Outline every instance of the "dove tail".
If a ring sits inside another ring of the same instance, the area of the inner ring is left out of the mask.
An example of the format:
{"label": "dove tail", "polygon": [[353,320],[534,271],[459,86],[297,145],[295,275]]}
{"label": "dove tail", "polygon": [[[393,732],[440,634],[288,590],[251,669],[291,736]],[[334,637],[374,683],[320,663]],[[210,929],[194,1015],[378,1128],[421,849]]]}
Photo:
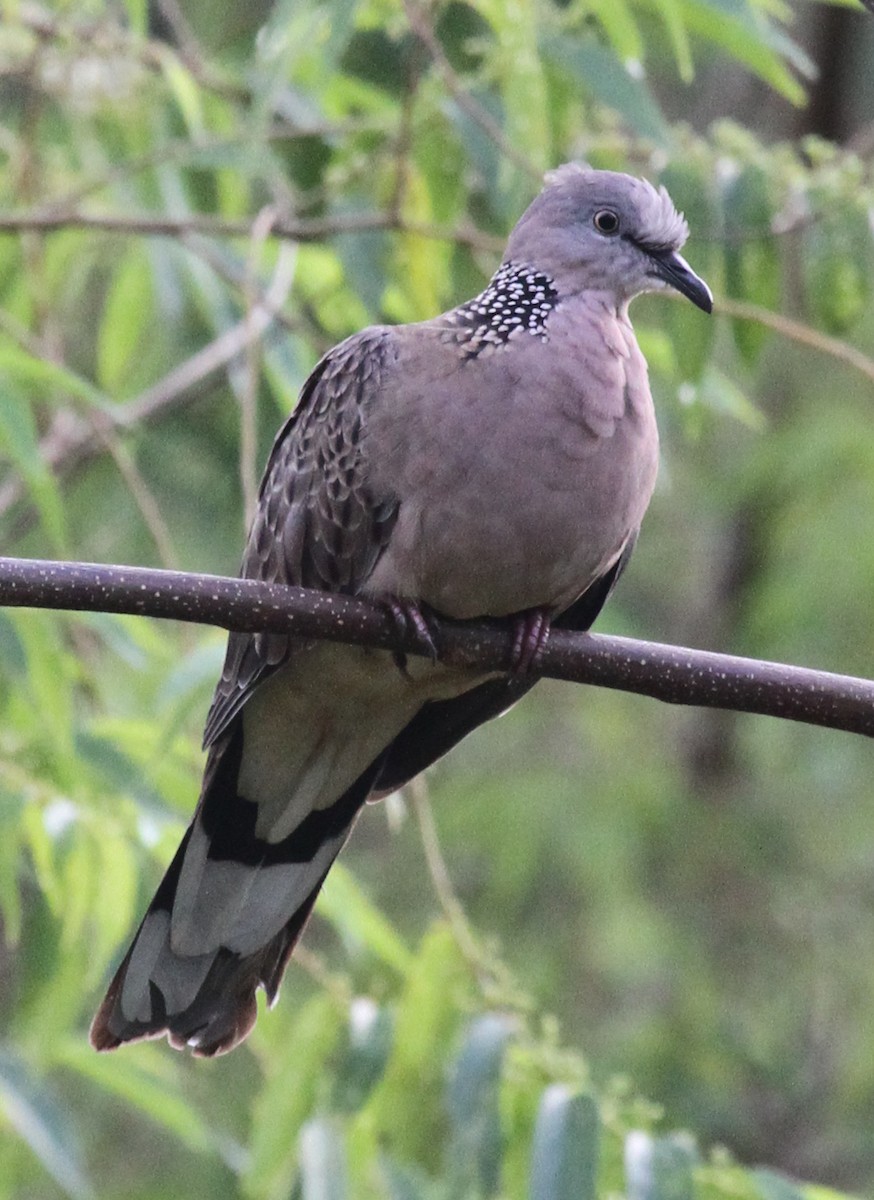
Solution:
{"label": "dove tail", "polygon": [[273,1004],[290,956],[306,924],[326,876],[342,846],[369,791],[379,764],[374,762],[332,805],[320,811],[318,827],[304,822],[282,842],[257,845],[250,802],[237,795],[240,738],[234,736],[215,748],[208,764],[201,804],[93,1021],[89,1038],[96,1050],[111,1050],[126,1042],[167,1036],[171,1045],[205,1057],[229,1051],[249,1034],[257,1016],[256,992],[259,985]]}
{"label": "dove tail", "polygon": [[[191,1049],[197,1056],[210,1057],[231,1050],[249,1035],[257,1016],[256,989],[262,986],[271,1005],[276,998],[287,963],[311,913],[323,881],[324,874],[284,927],[254,954],[242,955],[223,947],[207,956],[189,957],[172,953],[169,931],[173,897],[188,834],[145,917],[92,1022],[90,1037],[92,1046],[99,1051],[112,1050],[125,1043],[166,1035],[174,1049]],[[128,999],[126,992],[132,959],[148,927],[153,939],[156,926],[165,935],[155,958],[161,958],[161,984],[150,976],[138,993],[146,1005],[137,1004],[135,1017],[126,1015],[135,998]],[[196,989],[190,1002],[173,1005],[172,988],[167,986],[167,974],[174,975],[178,995],[187,999],[193,979]]]}

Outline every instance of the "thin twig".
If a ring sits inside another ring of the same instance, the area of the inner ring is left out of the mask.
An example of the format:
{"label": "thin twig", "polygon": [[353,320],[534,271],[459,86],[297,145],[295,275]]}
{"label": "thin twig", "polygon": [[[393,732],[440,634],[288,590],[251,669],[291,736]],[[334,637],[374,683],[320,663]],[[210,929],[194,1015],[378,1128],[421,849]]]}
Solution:
{"label": "thin twig", "polygon": [[[70,191],[56,197],[44,198],[41,212],[68,213],[76,211],[83,201],[116,183],[130,180],[136,175],[156,167],[193,159],[202,154],[233,149],[252,144],[253,134],[249,131],[244,135],[225,137],[194,136],[164,141],[151,150],[108,166]],[[363,132],[390,135],[385,120],[359,116],[342,121],[309,120],[304,124],[293,124],[289,121],[277,119],[257,134],[258,141],[265,144],[310,138],[338,138]]]}
{"label": "thin twig", "polygon": [[[824,333],[805,323],[756,304],[719,295],[714,300],[714,312],[725,316],[755,322],[768,328],[787,339],[833,358],[858,371],[874,383],[874,360],[849,343]],[[669,291],[664,293],[663,298],[671,302],[686,303],[685,299],[677,293]]]}
{"label": "thin twig", "polygon": [[43,41],[60,41],[65,44],[74,39],[84,42],[92,53],[97,50],[108,57],[124,55],[151,71],[161,71],[169,59],[186,67],[198,84],[223,96],[242,102],[248,102],[251,98],[250,90],[219,73],[213,64],[204,65],[201,70],[196,63],[184,63],[167,43],[145,39],[131,34],[121,23],[91,18],[64,21],[49,13],[40,5],[24,2],[15,6],[15,20]]}
{"label": "thin twig", "polygon": [[[293,279],[293,262],[280,257],[273,280],[262,305],[170,372],[161,380],[112,413],[92,413],[90,422],[65,409],[58,413],[45,437],[40,440],[39,456],[56,475],[64,476],[102,451],[102,443],[95,433],[94,425],[104,423],[107,427],[121,430],[132,429],[192,400],[201,386],[245,349],[250,338],[262,336],[274,321],[276,312],[284,302]],[[25,495],[25,486],[19,478],[10,478],[0,488],[0,516],[9,511]]]}
{"label": "thin twig", "polygon": [[[251,235],[252,218],[230,219],[202,213],[191,213],[178,217],[162,214],[87,213],[77,210],[62,211],[56,207],[41,210],[0,214],[0,233],[18,233],[23,231],[50,232],[74,228],[131,234],[179,237],[185,234],[198,233],[210,236],[247,238]],[[274,235],[302,241],[317,240],[334,235],[384,229],[389,218],[383,213],[350,213],[332,217],[298,221],[287,218],[275,220],[272,231]]]}
{"label": "thin twig", "polygon": [[[245,375],[238,397],[240,409],[240,437],[239,456],[241,489],[244,502],[243,509],[244,533],[248,528],[254,513],[258,490],[257,451],[257,412],[258,386],[261,366],[260,339],[250,335],[245,348]],[[257,263],[277,214],[274,208],[268,206],[263,209],[254,223],[246,263],[243,289],[246,301],[246,320],[250,325],[258,311],[259,298],[256,283]],[[279,251],[294,254],[292,247],[282,244]]]}
{"label": "thin twig", "polygon": [[0,330],[35,359],[43,357],[44,350],[41,339],[33,333],[11,313],[4,309],[0,309]]}
{"label": "thin twig", "polygon": [[104,445],[126,485],[154,542],[161,562],[169,569],[178,569],[179,562],[170,531],[154,495],[139,470],[129,450],[122,442],[115,431],[102,424],[93,426],[96,435]]}
{"label": "thin twig", "polygon": [[[302,639],[325,639],[426,656],[431,652],[414,634],[399,639],[395,623],[383,607],[361,598],[240,579],[91,564],[0,558],[0,605],[125,613],[217,625],[226,629],[283,632]],[[557,629],[552,632],[542,660],[541,675],[646,695],[674,704],[703,706],[775,716],[874,737],[874,681],[775,663],[617,637],[583,634]],[[509,670],[512,639],[504,622],[434,621],[441,662],[451,668],[485,676]]]}
{"label": "thin twig", "polygon": [[752,303],[720,296],[716,304],[718,311],[724,315],[752,321],[767,326],[786,338],[830,356],[852,367],[874,382],[874,360],[850,344],[821,332],[802,322]]}
{"label": "thin twig", "polygon": [[405,789],[416,817],[427,868],[439,903],[459,950],[476,979],[486,1001],[490,1006],[521,1013],[532,1009],[530,997],[521,989],[499,954],[478,938],[454,887],[442,849],[430,799],[426,774],[419,774],[412,779]]}
{"label": "thin twig", "polygon": [[172,31],[180,58],[195,77],[203,76],[205,70],[206,57],[203,53],[195,33],[177,0],[158,0],[158,9]]}
{"label": "thin twig", "polygon": [[421,773],[409,783],[407,790],[412,808],[418,824],[425,860],[435,893],[457,943],[467,962],[477,970],[489,969],[488,957],[481,947],[454,888],[440,844],[429,796],[427,780]]}
{"label": "thin twig", "polygon": [[486,134],[506,157],[534,179],[541,182],[543,173],[506,135],[501,127],[481,105],[468,93],[451,64],[423,8],[413,0],[406,0],[404,7],[412,30],[425,45],[448,91],[458,105]]}
{"label": "thin twig", "polygon": [[349,981],[345,976],[331,971],[323,956],[314,951],[304,944],[298,944],[295,949],[293,962],[326,992],[333,996],[347,1008],[352,999],[352,995]]}
{"label": "thin twig", "polygon": [[[252,220],[229,220],[198,214],[177,218],[149,215],[131,216],[50,212],[0,215],[0,234],[34,230],[46,232],[70,228],[77,228],[162,236],[182,236],[201,233],[212,236],[251,236]],[[296,221],[285,219],[275,220],[270,235],[305,242],[347,233],[383,230],[412,233],[435,240],[447,240],[495,254],[502,253],[506,240],[466,226],[451,229],[406,219],[397,214],[377,213],[373,214],[343,214],[330,218]],[[759,323],[790,339],[846,363],[874,382],[874,360],[845,341],[823,333],[804,323],[752,303],[721,296],[718,301],[718,310],[726,315]]]}

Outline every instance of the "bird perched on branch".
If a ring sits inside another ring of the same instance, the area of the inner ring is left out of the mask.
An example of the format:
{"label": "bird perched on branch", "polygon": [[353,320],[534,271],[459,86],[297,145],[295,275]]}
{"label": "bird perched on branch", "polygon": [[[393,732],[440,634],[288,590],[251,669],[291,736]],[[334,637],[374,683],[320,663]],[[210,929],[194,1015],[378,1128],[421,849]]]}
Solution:
{"label": "bird perched on branch", "polygon": [[199,804],[189,828],[92,1025],[91,1040],[98,1050],[165,1033],[173,1046],[208,1056],[234,1048],[253,1027],[259,985],[273,1002],[292,950],[362,805],[405,784],[479,724],[505,710],[533,685],[551,622],[582,631],[591,625],[629,557],[656,479],[658,438],[646,367],[628,318],[628,302],[642,292],[674,288],[709,313],[711,293],[679,254],[689,230],[666,193],[639,179],[569,164],[554,171],[510,235],[502,264],[482,294],[433,320],[404,326],[367,328],[330,351],[316,366],[272,449],[243,560],[244,577],[369,596],[387,605],[398,622],[429,642],[428,610],[453,618],[508,617],[512,623],[510,670],[504,675],[474,675],[430,659],[275,634],[232,633],[204,735],[208,756]]}

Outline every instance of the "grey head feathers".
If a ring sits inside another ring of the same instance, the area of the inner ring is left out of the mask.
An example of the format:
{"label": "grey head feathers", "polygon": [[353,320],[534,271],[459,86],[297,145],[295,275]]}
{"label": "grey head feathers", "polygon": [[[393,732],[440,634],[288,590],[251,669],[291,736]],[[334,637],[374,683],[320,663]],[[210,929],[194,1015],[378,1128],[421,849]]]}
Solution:
{"label": "grey head feathers", "polygon": [[681,286],[677,270],[666,271],[663,260],[675,257],[688,236],[688,226],[664,188],[657,188],[645,180],[610,171],[599,171],[571,162],[548,174],[543,188],[516,225],[509,238],[504,261],[527,265],[551,277],[560,297],[584,291],[600,291],[621,305],[642,292],[672,286],[686,293],[695,303],[706,308],[704,290],[692,288],[691,279],[696,279],[682,259],[678,260],[690,277],[689,287]]}
{"label": "grey head feathers", "polygon": [[645,245],[653,249],[678,250],[685,244],[689,233],[688,225],[683,214],[678,212],[664,186],[657,188],[645,179],[608,171],[600,171],[578,163],[567,163],[545,174],[545,189],[564,194],[572,202],[582,199],[599,206],[620,203],[629,207],[630,232],[635,233]]}

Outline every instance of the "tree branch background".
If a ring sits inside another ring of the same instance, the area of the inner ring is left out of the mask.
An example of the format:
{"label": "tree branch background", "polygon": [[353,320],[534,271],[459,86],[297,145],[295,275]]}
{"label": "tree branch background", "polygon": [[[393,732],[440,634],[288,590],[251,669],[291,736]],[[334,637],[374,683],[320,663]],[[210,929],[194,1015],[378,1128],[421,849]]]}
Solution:
{"label": "tree branch background", "polygon": [[[232,575],[268,444],[318,354],[369,321],[425,318],[480,289],[543,168],[572,157],[662,178],[691,221],[690,260],[714,284],[721,312],[711,323],[685,306],[640,300],[633,316],[651,366],[664,444],[661,484],[632,564],[598,630],[871,677],[874,320],[871,313],[872,19],[860,10],[810,5],[779,26],[769,5],[725,9],[704,0],[600,6],[458,3],[424,6],[296,3],[107,5],[7,5],[0,27],[0,534],[4,555],[115,561]],[[88,1015],[193,806],[198,786],[200,728],[224,647],[220,633],[108,614],[55,614],[0,610],[0,1097],[0,1195],[146,1195],[313,1195],[321,1154],[346,1166],[336,1196],[536,1195],[535,1123],[549,1085],[594,1088],[603,1118],[599,1194],[630,1189],[621,1161],[642,1129],[684,1180],[695,1164],[679,1126],[741,1158],[862,1192],[874,1181],[871,1110],[874,1091],[871,746],[861,738],[728,712],[675,709],[617,693],[545,683],[517,710],[467,742],[429,777],[430,792],[365,813],[274,1011],[239,1056],[198,1069],[154,1045],[95,1060],[83,1045]],[[702,1195],[776,1195],[774,1179],[715,1162],[695,1170]],[[369,1039],[355,1043],[352,997],[370,1004]],[[446,1078],[470,1083],[481,1107],[466,1111]]]}

